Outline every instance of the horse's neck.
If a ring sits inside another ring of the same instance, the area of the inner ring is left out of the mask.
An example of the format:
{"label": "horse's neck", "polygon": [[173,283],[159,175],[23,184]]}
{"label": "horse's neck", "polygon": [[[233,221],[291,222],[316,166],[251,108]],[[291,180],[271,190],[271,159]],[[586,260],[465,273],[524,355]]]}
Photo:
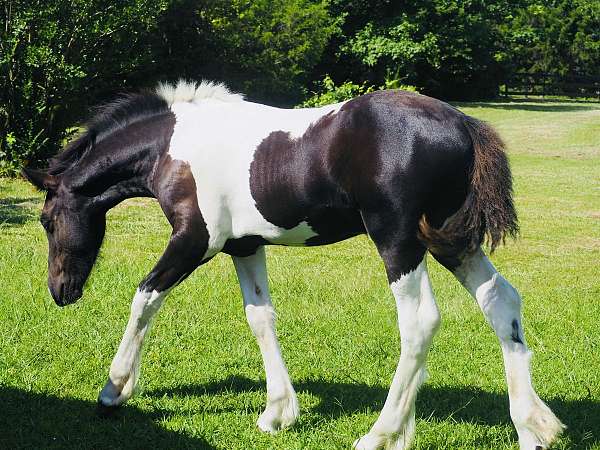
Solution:
{"label": "horse's neck", "polygon": [[128,198],[135,197],[155,197],[153,174],[164,152],[172,131],[165,130],[165,139],[149,126],[148,130],[122,130],[117,137],[104,139],[87,155],[78,164],[78,172],[74,181],[78,186],[79,190],[94,198],[107,210]]}
{"label": "horse's neck", "polygon": [[101,203],[104,207],[107,210],[115,206],[128,198],[139,197],[154,197],[154,194],[143,178],[133,177],[126,180],[121,180],[107,188],[104,192],[97,196],[97,201]]}

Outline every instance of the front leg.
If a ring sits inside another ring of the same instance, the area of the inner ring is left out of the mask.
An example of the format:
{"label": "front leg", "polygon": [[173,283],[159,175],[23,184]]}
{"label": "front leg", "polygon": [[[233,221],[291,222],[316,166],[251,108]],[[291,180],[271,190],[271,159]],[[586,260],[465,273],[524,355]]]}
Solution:
{"label": "front leg", "polygon": [[167,293],[155,291],[148,292],[138,289],[132,301],[130,317],[123,337],[111,365],[108,379],[97,400],[100,407],[117,407],[129,399],[132,395],[139,377],[139,373],[141,350],[144,338],[149,330],[152,318],[160,307]]}
{"label": "front leg", "polygon": [[153,270],[141,283],[132,302],[129,320],[124,335],[111,365],[108,381],[100,393],[98,401],[100,407],[109,408],[119,406],[131,397],[139,377],[140,358],[143,341],[149,330],[152,319],[160,307],[165,297],[172,288],[190,274],[202,261],[203,256],[206,251],[207,242],[190,233],[176,232],[172,236],[166,250]]}

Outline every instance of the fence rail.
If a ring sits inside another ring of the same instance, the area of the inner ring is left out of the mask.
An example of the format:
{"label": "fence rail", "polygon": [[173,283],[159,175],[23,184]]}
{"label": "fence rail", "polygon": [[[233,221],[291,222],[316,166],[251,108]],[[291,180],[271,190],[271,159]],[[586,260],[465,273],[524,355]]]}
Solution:
{"label": "fence rail", "polygon": [[600,77],[587,76],[581,75],[574,75],[563,77],[554,74],[540,73],[533,74],[525,73],[516,73],[506,82],[501,92],[507,96],[513,95],[536,96],[564,96],[573,98],[600,99]]}

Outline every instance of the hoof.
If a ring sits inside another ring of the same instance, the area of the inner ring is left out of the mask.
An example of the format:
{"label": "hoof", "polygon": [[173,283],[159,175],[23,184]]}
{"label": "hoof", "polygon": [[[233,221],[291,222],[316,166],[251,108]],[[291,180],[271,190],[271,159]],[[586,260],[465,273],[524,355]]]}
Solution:
{"label": "hoof", "polygon": [[544,450],[550,448],[566,427],[554,414],[544,402],[537,398],[525,418],[520,421],[514,421],[519,437],[520,450]]}
{"label": "hoof", "polygon": [[120,410],[120,406],[118,405],[106,405],[99,399],[98,399],[96,408],[96,412],[99,417],[103,418],[107,418],[114,417],[118,410]]}
{"label": "hoof", "polygon": [[352,448],[356,450],[378,450],[384,448],[386,439],[379,437],[375,437],[369,434],[367,434],[358,439],[353,442]]}
{"label": "hoof", "polygon": [[260,416],[257,422],[257,426],[261,431],[273,434],[281,430],[292,426],[296,421],[299,415],[299,407],[295,393],[287,397],[271,403]]}

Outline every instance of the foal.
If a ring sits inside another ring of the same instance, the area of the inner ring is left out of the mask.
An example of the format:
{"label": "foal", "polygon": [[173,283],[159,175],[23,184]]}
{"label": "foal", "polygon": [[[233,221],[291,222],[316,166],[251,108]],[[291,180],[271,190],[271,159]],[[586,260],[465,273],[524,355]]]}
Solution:
{"label": "foal", "polygon": [[247,319],[261,350],[266,374],[267,404],[257,423],[260,429],[271,433],[294,423],[299,413],[298,401],[283,360],[274,327],[274,312],[268,288],[264,246],[270,244],[313,246],[335,242],[367,232],[381,255],[397,306],[402,352],[382,413],[369,432],[354,443],[355,449],[408,448],[415,430],[415,396],[426,375],[426,356],[441,319],[427,274],[426,250],[454,274],[476,300],[501,343],[509,392],[511,416],[518,433],[521,450],[547,448],[564,427],[532,388],[529,365],[530,355],[523,334],[520,296],[496,270],[479,247],[486,236],[493,249],[506,236],[518,233],[510,170],[500,139],[488,126],[442,102],[421,95],[400,91],[385,91],[368,94],[343,103],[314,109],[283,110],[249,102],[220,85],[181,83],[161,86],[155,92],[125,96],[104,107],[88,124],[84,133],[52,161],[47,171],[24,170],[24,174],[35,186],[48,191],[41,218],[49,243],[49,290],[60,307],[79,299],[103,240],[106,212],[126,198],[141,196],[156,198],[174,230],[166,249],[154,268],[140,284],[132,302],[130,319],[98,401],[104,407],[116,407],[131,397],[139,376],[140,350],[151,320],[171,289],[220,251],[231,255],[239,279]]}

